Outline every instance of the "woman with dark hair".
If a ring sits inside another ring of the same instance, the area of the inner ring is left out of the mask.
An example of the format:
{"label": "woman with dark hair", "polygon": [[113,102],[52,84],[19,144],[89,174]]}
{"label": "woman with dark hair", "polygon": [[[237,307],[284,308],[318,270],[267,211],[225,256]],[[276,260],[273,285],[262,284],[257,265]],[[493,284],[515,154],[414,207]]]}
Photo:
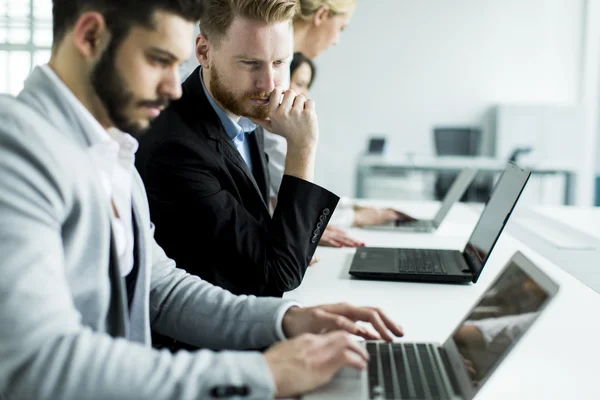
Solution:
{"label": "woman with dark hair", "polygon": [[308,97],[310,88],[315,79],[316,72],[316,68],[312,60],[308,58],[299,52],[295,52],[290,67],[290,87],[298,93]]}

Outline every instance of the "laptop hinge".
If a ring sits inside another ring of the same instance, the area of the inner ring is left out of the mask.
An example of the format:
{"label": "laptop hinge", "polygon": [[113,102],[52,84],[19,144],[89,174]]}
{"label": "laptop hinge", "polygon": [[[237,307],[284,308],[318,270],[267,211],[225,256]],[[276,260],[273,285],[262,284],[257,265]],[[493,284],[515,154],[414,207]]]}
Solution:
{"label": "laptop hinge", "polygon": [[479,270],[480,272],[482,268],[483,268],[483,266],[480,261],[475,258],[477,257],[473,257],[468,254],[469,248],[469,244],[468,243],[464,250],[461,254],[467,265],[473,277],[475,277]]}

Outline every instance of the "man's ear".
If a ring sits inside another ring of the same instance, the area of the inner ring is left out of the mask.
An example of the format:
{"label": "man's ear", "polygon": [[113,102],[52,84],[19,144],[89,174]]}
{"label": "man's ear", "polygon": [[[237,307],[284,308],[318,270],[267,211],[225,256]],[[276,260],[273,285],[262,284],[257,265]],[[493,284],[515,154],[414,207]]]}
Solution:
{"label": "man's ear", "polygon": [[200,33],[196,39],[196,56],[199,63],[205,69],[209,69],[210,67],[211,48],[212,46],[208,38],[205,34]]}
{"label": "man's ear", "polygon": [[326,21],[329,17],[330,12],[330,8],[327,6],[320,6],[316,12],[313,17],[313,24],[318,27],[319,26]]}
{"label": "man's ear", "polygon": [[103,52],[110,39],[110,33],[107,28],[103,15],[97,12],[86,12],[79,17],[72,32],[75,46],[84,59],[95,59]]}

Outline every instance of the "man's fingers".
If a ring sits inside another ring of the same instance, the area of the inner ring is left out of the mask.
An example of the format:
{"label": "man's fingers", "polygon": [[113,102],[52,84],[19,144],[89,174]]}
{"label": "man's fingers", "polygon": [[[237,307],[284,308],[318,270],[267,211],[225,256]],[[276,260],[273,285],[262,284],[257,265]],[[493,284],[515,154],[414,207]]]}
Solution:
{"label": "man's fingers", "polygon": [[368,361],[369,355],[365,347],[360,344],[360,343],[345,332],[337,331],[338,332],[333,332],[326,335],[326,340],[329,342],[328,347],[336,348],[342,351],[344,350],[348,351],[348,350],[357,355],[364,361]]}
{"label": "man's fingers", "polygon": [[302,95],[297,95],[294,100],[293,104],[293,108],[299,112],[301,112],[304,110],[307,99]]}
{"label": "man's fingers", "polygon": [[314,111],[316,107],[315,103],[313,99],[307,99],[305,103],[304,104],[304,109],[308,111]]}
{"label": "man's fingers", "polygon": [[394,337],[390,334],[390,330],[387,327],[378,313],[373,311],[368,314],[368,320],[373,326],[376,331],[381,335],[383,339],[390,342],[394,340]]}
{"label": "man's fingers", "polygon": [[365,369],[367,366],[367,361],[355,352],[347,350],[342,352],[342,361],[344,367],[349,367],[361,370]]}
{"label": "man's fingers", "polygon": [[279,86],[276,86],[272,93],[270,97],[268,106],[269,114],[270,115],[280,106],[282,94],[283,92],[283,88]]}
{"label": "man's fingers", "polygon": [[319,312],[318,319],[320,320],[319,327],[321,332],[325,332],[338,331],[340,330],[345,331],[354,335],[358,335],[362,332],[360,327],[353,321],[342,315],[338,314],[334,314],[321,309],[317,311]]}
{"label": "man's fingers", "polygon": [[380,310],[378,309],[374,309],[375,313],[376,311],[380,317],[385,325],[392,333],[398,337],[400,337],[404,336],[404,334],[403,329],[392,321],[391,318],[384,313]]}
{"label": "man's fingers", "polygon": [[382,338],[380,334],[366,327],[362,326],[356,325],[359,326],[359,333],[356,335],[368,340],[381,340]]}
{"label": "man's fingers", "polygon": [[310,262],[309,265],[310,266],[311,266],[319,262],[320,260],[321,259],[317,256],[313,256],[313,257]]}
{"label": "man's fingers", "polygon": [[293,89],[289,89],[284,92],[283,96],[283,100],[280,105],[279,108],[285,112],[289,112],[289,111],[293,106],[294,102],[296,98],[296,93]]}
{"label": "man's fingers", "polygon": [[393,337],[390,335],[390,331],[395,335],[399,337],[403,336],[402,328],[398,326],[386,315],[378,309],[365,307],[357,307],[342,303],[328,306],[325,306],[325,310],[331,313],[342,315],[353,321],[361,321],[370,322],[378,333],[386,340],[392,341]]}

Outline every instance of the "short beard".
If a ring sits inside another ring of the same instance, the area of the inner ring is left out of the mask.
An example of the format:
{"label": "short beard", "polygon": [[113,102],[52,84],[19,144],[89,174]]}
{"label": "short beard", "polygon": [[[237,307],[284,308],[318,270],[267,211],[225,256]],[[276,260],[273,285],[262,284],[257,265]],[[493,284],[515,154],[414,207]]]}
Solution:
{"label": "short beard", "polygon": [[[120,131],[128,133],[138,138],[150,128],[150,123],[146,126],[142,126],[139,122],[128,118],[125,111],[134,103],[135,98],[122,75],[117,70],[115,62],[118,45],[117,41],[112,40],[91,73],[91,82],[92,86],[104,107],[110,119]],[[169,99],[163,98],[156,100],[148,100],[136,102],[135,106],[166,107],[169,103]]]}
{"label": "short beard", "polygon": [[269,97],[271,93],[265,92],[246,93],[246,94],[238,98],[235,97],[234,93],[227,88],[214,65],[211,66],[210,86],[213,98],[226,110],[237,116],[241,116],[260,119],[267,119],[269,112],[268,104],[257,106],[244,107],[244,102],[249,99],[256,98],[262,98]]}

